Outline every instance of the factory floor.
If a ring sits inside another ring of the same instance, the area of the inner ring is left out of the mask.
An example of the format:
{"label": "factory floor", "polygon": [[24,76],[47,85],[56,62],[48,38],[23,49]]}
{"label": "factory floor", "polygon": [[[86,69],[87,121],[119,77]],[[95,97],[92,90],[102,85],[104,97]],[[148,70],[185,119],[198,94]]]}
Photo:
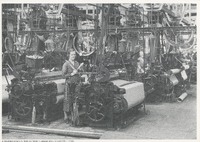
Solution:
{"label": "factory floor", "polygon": [[[196,103],[197,105],[196,93],[197,95],[196,89],[196,85],[192,85],[190,89],[187,90],[188,96],[184,101],[180,103],[176,102],[170,103],[166,103],[146,104],[146,114],[141,110],[138,115],[138,119],[130,124],[125,128],[117,130],[107,129],[101,129],[88,127],[84,127],[74,128],[67,125],[62,122],[64,121],[60,119],[49,124],[40,125],[39,127],[51,128],[83,131],[102,132],[103,134],[100,139],[197,139],[197,110]],[[72,137],[64,136],[34,133],[22,132],[17,132],[11,131],[8,133],[2,134],[2,139],[61,139],[63,138],[68,139],[78,139]],[[8,121],[7,116],[3,116],[2,120],[2,124],[8,124],[15,125],[15,122]],[[20,126],[23,123],[19,123]]]}

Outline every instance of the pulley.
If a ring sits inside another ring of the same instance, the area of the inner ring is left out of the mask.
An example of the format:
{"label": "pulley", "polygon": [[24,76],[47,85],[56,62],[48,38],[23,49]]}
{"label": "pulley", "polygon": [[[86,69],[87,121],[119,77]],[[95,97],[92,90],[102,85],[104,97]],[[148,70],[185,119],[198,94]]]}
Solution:
{"label": "pulley", "polygon": [[12,106],[13,104],[14,113],[15,113],[22,118],[24,118],[30,115],[32,111],[32,105],[33,107],[32,102],[32,101],[30,97],[25,96],[21,96],[18,98],[13,99],[12,103],[13,102]]}

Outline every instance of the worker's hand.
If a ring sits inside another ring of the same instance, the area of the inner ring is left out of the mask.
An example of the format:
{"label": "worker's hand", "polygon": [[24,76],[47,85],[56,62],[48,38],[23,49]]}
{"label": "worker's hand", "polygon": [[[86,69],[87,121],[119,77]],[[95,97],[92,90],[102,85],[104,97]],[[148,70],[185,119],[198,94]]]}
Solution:
{"label": "worker's hand", "polygon": [[73,72],[71,74],[72,76],[78,73],[78,71],[77,70],[73,70]]}

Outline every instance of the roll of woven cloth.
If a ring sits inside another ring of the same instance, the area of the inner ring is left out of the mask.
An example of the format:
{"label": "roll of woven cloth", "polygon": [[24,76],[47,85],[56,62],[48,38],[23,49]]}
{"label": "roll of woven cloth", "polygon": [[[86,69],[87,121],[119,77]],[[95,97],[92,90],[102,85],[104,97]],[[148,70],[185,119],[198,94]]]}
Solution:
{"label": "roll of woven cloth", "polygon": [[180,102],[181,102],[186,98],[188,94],[186,92],[184,93],[180,96],[179,97],[177,101]]}
{"label": "roll of woven cloth", "polygon": [[174,74],[180,73],[181,69],[170,69],[171,73]]}

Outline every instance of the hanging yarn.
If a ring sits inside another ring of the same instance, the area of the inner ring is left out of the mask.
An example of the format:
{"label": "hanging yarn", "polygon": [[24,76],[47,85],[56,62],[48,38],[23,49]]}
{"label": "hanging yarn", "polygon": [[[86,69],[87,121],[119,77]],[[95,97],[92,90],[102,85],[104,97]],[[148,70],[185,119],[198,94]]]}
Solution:
{"label": "hanging yarn", "polygon": [[149,44],[150,42],[150,56],[151,62],[155,62],[155,58],[157,49],[156,44],[156,37],[152,35],[149,36],[150,38],[149,42],[150,40]]}
{"label": "hanging yarn", "polygon": [[145,36],[145,54],[151,53],[150,52],[150,47],[149,43],[150,37],[149,36]]}
{"label": "hanging yarn", "polygon": [[165,29],[164,34],[165,39],[170,45],[175,46],[183,46],[188,43],[191,42],[194,37],[194,31],[192,31],[192,32],[189,39],[185,42],[183,43],[176,43],[176,42],[171,40],[168,38],[166,30]]}

